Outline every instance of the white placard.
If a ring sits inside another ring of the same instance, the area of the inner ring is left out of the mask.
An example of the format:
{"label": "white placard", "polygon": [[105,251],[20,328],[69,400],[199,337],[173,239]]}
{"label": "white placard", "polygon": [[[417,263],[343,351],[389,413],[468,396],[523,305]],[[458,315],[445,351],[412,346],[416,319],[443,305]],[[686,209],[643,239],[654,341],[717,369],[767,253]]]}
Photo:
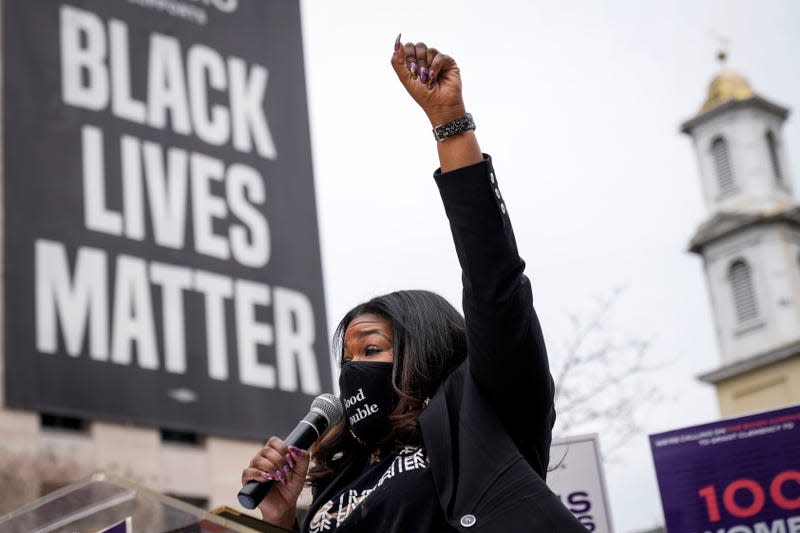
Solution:
{"label": "white placard", "polygon": [[547,484],[554,493],[558,495],[563,503],[590,532],[601,533],[613,533],[609,508],[598,435],[592,434],[556,440],[551,444],[549,471],[547,477]]}

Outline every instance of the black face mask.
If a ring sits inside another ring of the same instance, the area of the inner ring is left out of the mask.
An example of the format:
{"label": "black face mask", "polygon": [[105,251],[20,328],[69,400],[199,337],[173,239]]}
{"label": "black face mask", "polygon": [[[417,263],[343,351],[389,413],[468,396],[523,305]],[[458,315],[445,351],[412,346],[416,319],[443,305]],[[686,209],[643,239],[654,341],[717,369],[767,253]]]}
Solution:
{"label": "black face mask", "polygon": [[389,415],[396,403],[396,395],[392,386],[392,374],[393,362],[359,362],[347,361],[342,366],[339,381],[341,395],[351,432],[358,442],[366,446],[373,446],[391,431]]}

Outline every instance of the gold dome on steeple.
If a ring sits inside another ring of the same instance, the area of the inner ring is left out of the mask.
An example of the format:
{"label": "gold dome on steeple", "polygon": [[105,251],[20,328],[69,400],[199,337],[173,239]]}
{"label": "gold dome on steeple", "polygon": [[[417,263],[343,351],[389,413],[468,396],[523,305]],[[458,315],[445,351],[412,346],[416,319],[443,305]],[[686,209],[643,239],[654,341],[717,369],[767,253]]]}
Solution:
{"label": "gold dome on steeple", "polygon": [[733,100],[744,100],[756,95],[746,78],[734,71],[724,67],[724,63],[727,55],[723,52],[718,52],[718,58],[723,64],[721,72],[714,78],[709,86],[707,93],[707,98],[701,109],[702,112],[728,101]]}

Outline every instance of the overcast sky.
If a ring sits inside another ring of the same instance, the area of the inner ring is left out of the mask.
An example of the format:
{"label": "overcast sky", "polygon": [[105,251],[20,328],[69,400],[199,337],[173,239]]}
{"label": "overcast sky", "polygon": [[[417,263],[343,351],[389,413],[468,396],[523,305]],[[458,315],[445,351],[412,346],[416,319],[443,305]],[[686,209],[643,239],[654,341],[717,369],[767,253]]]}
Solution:
{"label": "overcast sky", "polygon": [[[721,35],[729,39],[730,67],[745,75],[759,94],[793,110],[783,132],[794,184],[800,162],[800,125],[795,114],[800,108],[800,1],[509,1],[431,1],[422,3],[340,0],[301,1],[317,200],[330,329],[351,306],[373,295],[407,287],[436,290],[458,306],[460,301],[459,269],[431,173],[437,166],[435,144],[424,116],[397,83],[388,61],[397,32],[406,40],[422,40],[455,57],[462,70],[467,108],[475,117],[480,146],[492,155],[527,271],[553,359],[571,332],[568,314],[588,312],[595,300],[625,286],[610,326],[618,335],[653,339],[652,359],[671,362],[668,369],[652,376],[668,400],[648,408],[646,430],[651,433],[710,421],[719,416],[713,391],[694,377],[720,364],[701,260],[685,251],[690,237],[707,215],[703,205],[696,161],[689,138],[678,132],[680,122],[696,114],[719,67],[715,57]],[[606,466],[615,530],[626,533],[664,522],[646,434],[641,434],[622,451],[623,461]]]}

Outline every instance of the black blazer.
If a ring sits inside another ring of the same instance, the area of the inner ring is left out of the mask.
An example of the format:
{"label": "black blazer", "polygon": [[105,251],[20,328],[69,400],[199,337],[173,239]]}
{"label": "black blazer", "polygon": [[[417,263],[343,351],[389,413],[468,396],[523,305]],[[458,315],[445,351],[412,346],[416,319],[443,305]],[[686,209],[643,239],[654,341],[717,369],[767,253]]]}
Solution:
{"label": "black blazer", "polygon": [[525,264],[519,256],[506,208],[499,191],[490,156],[483,162],[447,173],[435,172],[435,176],[449,221],[462,272],[463,286],[463,308],[466,324],[468,358],[442,384],[419,418],[424,444],[440,503],[451,526],[462,532],[533,532],[586,533],[585,529],[545,485],[552,426],[555,420],[554,389],[540,326],[534,310],[529,280],[523,274]]}

